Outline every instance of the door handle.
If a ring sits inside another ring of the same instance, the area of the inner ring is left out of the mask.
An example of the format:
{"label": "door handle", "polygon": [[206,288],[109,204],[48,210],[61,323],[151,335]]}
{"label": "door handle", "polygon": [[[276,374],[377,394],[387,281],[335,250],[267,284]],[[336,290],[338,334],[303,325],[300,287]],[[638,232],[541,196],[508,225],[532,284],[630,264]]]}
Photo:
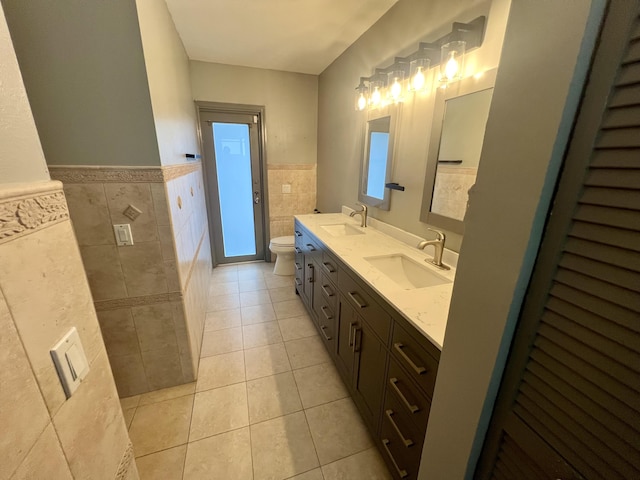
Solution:
{"label": "door handle", "polygon": [[254,203],[256,204],[260,204],[261,200],[260,193],[259,191],[254,191]]}

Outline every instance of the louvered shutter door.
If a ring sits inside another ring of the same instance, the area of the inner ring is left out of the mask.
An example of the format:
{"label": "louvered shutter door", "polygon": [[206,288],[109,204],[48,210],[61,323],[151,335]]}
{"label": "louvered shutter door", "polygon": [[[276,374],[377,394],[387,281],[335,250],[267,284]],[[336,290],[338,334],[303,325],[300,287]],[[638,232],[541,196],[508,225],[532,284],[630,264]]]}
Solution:
{"label": "louvered shutter door", "polygon": [[[489,435],[495,435],[493,452],[486,444],[476,478],[511,479],[578,478],[595,479],[640,479],[640,20],[636,3],[628,42],[595,139],[581,190],[573,206],[564,240],[556,242],[555,269],[548,269],[544,280],[547,293],[537,305],[525,304],[521,324],[528,312],[537,312],[535,320],[517,331],[515,341],[528,348],[511,351],[509,362],[522,366],[516,373],[517,381],[505,378],[497,401],[510,406],[494,413]],[[574,134],[573,142],[585,142]],[[534,272],[533,281],[540,280]]]}

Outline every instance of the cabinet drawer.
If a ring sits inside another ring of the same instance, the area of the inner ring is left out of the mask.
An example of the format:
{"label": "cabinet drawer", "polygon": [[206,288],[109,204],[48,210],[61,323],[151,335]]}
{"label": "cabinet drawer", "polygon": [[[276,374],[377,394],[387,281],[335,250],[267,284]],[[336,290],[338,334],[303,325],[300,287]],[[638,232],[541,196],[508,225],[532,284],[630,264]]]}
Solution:
{"label": "cabinet drawer", "polygon": [[408,424],[415,425],[417,431],[426,432],[426,428],[428,420],[430,408],[430,400],[413,382],[408,375],[399,365],[395,359],[391,356],[389,364],[389,369],[386,388],[387,395],[394,395],[398,402],[394,405],[399,405],[398,410],[398,415],[402,415],[406,419]]}
{"label": "cabinet drawer", "polygon": [[337,312],[338,294],[337,288],[334,283],[330,281],[328,276],[324,272],[320,276],[320,280],[315,287],[319,288],[325,301],[329,304],[334,312]]}
{"label": "cabinet drawer", "polygon": [[338,273],[338,286],[344,299],[355,308],[358,313],[371,327],[380,338],[387,346],[391,327],[391,317],[372,297],[359,282],[357,282],[342,269]]}
{"label": "cabinet drawer", "polygon": [[323,251],[321,264],[323,273],[327,275],[330,280],[337,284],[338,282],[338,269],[339,271],[338,263],[334,257],[326,251]]}
{"label": "cabinet drawer", "polygon": [[319,304],[315,306],[315,310],[317,313],[317,322],[320,333],[320,338],[326,346],[330,354],[333,356],[335,349],[337,333],[337,319],[335,315],[335,311],[321,296]]}
{"label": "cabinet drawer", "polygon": [[[438,366],[438,361],[421,345],[419,340],[415,336],[410,334],[395,321],[391,350],[393,355],[415,381],[424,391],[430,397],[432,397],[435,383]],[[417,331],[414,335],[420,335]]]}
{"label": "cabinet drawer", "polygon": [[[381,447],[381,451],[390,471],[395,479],[408,480],[416,480],[420,463],[421,450],[415,450],[410,453],[401,441],[397,437],[395,431],[388,421],[383,420],[380,437]],[[417,455],[412,452],[417,451]]]}
{"label": "cabinet drawer", "polygon": [[[427,428],[423,428],[422,419],[416,423],[415,415],[408,409],[392,386],[388,384],[386,390],[382,413],[383,422],[387,422],[392,426],[398,440],[408,449],[412,451],[417,450],[421,452]],[[422,398],[420,402],[423,410],[428,410],[430,407],[429,401]],[[401,389],[405,386],[398,381],[395,386]]]}

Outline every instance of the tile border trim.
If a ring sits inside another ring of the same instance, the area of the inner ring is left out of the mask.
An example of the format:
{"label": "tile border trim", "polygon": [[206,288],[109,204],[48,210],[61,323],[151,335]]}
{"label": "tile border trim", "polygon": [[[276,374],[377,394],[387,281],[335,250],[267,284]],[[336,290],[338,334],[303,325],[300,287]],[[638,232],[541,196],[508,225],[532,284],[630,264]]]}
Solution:
{"label": "tile border trim", "polygon": [[5,191],[0,198],[0,244],[11,241],[15,239],[38,231],[69,219],[69,211],[60,182],[47,182],[29,185],[24,185]]}
{"label": "tile border trim", "polygon": [[171,293],[166,293],[141,296],[108,300],[94,302],[95,311],[102,311],[150,305],[170,302],[181,301],[183,300],[183,296],[181,292],[169,292]]}
{"label": "tile border trim", "polygon": [[131,468],[131,465],[134,460],[134,456],[133,447],[131,442],[129,442],[124,452],[114,478],[114,480],[124,480],[127,478]]}
{"label": "tile border trim", "polygon": [[317,167],[315,163],[307,164],[281,164],[267,163],[267,170],[313,170]]}
{"label": "tile border trim", "polygon": [[182,164],[164,166],[150,167],[124,166],[120,167],[102,166],[49,166],[50,175],[54,179],[66,183],[78,184],[91,183],[165,183],[201,169],[201,161]]}

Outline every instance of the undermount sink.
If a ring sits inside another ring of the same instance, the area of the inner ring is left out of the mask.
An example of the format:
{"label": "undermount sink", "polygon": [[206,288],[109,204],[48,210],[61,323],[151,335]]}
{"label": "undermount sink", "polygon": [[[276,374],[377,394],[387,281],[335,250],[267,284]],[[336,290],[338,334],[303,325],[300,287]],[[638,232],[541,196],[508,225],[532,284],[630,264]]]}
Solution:
{"label": "undermount sink", "polygon": [[325,231],[334,236],[356,235],[360,235],[364,234],[364,232],[353,226],[349,224],[342,223],[340,224],[334,224],[321,226]]}
{"label": "undermount sink", "polygon": [[401,254],[367,257],[363,258],[375,268],[388,277],[404,290],[428,287],[451,283],[451,280],[437,274],[427,267]]}

